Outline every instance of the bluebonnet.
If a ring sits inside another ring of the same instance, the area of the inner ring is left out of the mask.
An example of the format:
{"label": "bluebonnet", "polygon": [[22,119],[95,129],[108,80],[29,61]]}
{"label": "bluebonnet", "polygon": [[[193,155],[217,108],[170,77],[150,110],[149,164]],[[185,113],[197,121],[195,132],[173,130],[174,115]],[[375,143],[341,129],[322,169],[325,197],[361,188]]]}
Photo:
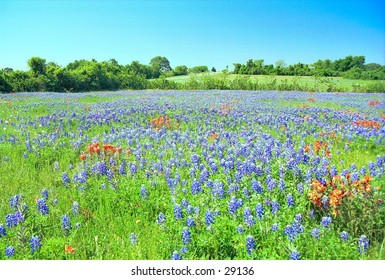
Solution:
{"label": "bluebonnet", "polygon": [[5,255],[9,258],[11,258],[13,255],[14,257],[15,251],[14,247],[10,246],[6,248],[5,251]]}
{"label": "bluebonnet", "polygon": [[251,254],[253,250],[257,249],[256,248],[256,245],[255,240],[253,236],[249,235],[248,237],[247,235],[246,242],[246,249],[248,254]]}
{"label": "bluebonnet", "polygon": [[328,208],[329,206],[329,197],[325,195],[323,197],[322,195],[321,201],[323,208]]}
{"label": "bluebonnet", "polygon": [[62,218],[62,229],[66,232],[64,233],[69,234],[69,232],[72,228],[69,216],[67,215],[63,215]]}
{"label": "bluebonnet", "polygon": [[179,204],[175,204],[174,207],[174,211],[173,209],[174,214],[174,218],[177,219],[182,219],[183,217],[183,215],[181,207]]}
{"label": "bluebonnet", "polygon": [[332,218],[330,217],[322,217],[321,224],[323,227],[328,228],[329,228],[332,222]]}
{"label": "bluebonnet", "polygon": [[96,170],[97,174],[103,176],[107,175],[107,166],[105,162],[103,161],[96,163]]}
{"label": "bluebonnet", "polygon": [[189,216],[186,221],[186,225],[189,227],[195,226],[195,222],[193,218],[190,216]]}
{"label": "bluebonnet", "polygon": [[270,192],[273,192],[271,191],[275,188],[276,184],[276,181],[268,175],[267,187]]}
{"label": "bluebonnet", "polygon": [[57,200],[59,199],[54,199],[53,202],[54,205],[57,205],[59,201]]}
{"label": "bluebonnet", "polygon": [[9,201],[10,204],[10,208],[14,210],[17,210],[19,204],[21,199],[22,199],[22,195],[21,194],[17,194],[17,195],[12,196]]}
{"label": "bluebonnet", "polygon": [[366,254],[368,250],[369,246],[369,240],[365,235],[361,235],[358,241],[358,249],[360,254]]}
{"label": "bluebonnet", "polygon": [[201,173],[200,176],[200,177],[199,181],[202,182],[206,181],[209,177],[210,175],[207,169],[205,168],[204,168]]}
{"label": "bluebonnet", "polygon": [[166,220],[166,219],[165,215],[161,212],[162,213],[159,213],[157,221],[158,224],[163,224]]}
{"label": "bluebonnet", "polygon": [[41,244],[40,238],[37,236],[33,236],[30,241],[30,247],[33,253],[39,250],[42,245]]}
{"label": "bluebonnet", "polygon": [[137,172],[137,167],[136,163],[132,163],[130,166],[130,171],[132,175],[136,174]]}
{"label": "bluebonnet", "polygon": [[144,198],[144,199],[148,197],[148,193],[146,187],[143,185],[141,185],[140,193],[142,198]]}
{"label": "bluebonnet", "polygon": [[364,167],[363,166],[360,170],[360,172],[361,176],[365,176],[366,174],[366,168]]}
{"label": "bluebonnet", "polygon": [[370,176],[375,177],[377,174],[375,166],[375,163],[373,162],[369,162],[369,164],[368,164]]}
{"label": "bluebonnet", "polygon": [[73,202],[72,208],[72,212],[74,216],[78,215],[79,214],[79,210],[80,208],[79,203],[75,201],[76,202]]}
{"label": "bluebonnet", "polygon": [[172,255],[172,260],[181,260],[181,257],[178,251],[174,251]]}
{"label": "bluebonnet", "polygon": [[191,187],[192,193],[194,195],[195,195],[202,191],[203,190],[200,182],[195,180],[194,180]]}
{"label": "bluebonnet", "polygon": [[318,240],[320,236],[320,229],[318,228],[313,228],[311,234],[314,238]]}
{"label": "bluebonnet", "polygon": [[248,217],[244,217],[244,221],[246,225],[250,227],[254,225],[255,225],[256,222],[253,216],[251,215],[246,216]]}
{"label": "bluebonnet", "polygon": [[277,213],[277,212],[280,208],[280,206],[278,202],[274,200],[275,201],[272,201],[271,205],[272,209],[272,213],[273,215]]}
{"label": "bluebonnet", "polygon": [[187,254],[188,250],[188,248],[186,247],[182,247],[180,251],[180,254],[184,255],[182,254]]}
{"label": "bluebonnet", "polygon": [[119,167],[119,174],[124,175],[128,174],[127,173],[126,170],[126,166],[125,162],[122,162]]}
{"label": "bluebonnet", "polygon": [[228,206],[230,214],[235,214],[239,207],[238,208],[238,203],[235,197],[236,196],[232,196],[231,198]]}
{"label": "bluebonnet", "polygon": [[191,233],[188,228],[189,227],[185,227],[182,231],[182,240],[185,245],[189,244],[191,241]]}
{"label": "bluebonnet", "polygon": [[296,213],[295,220],[297,220],[300,224],[303,220],[302,215],[299,213],[297,215]]}
{"label": "bluebonnet", "polygon": [[205,213],[205,222],[207,226],[209,226],[215,223],[214,218],[213,212],[211,210],[207,210]]}
{"label": "bluebonnet", "polygon": [[255,210],[258,218],[259,218],[261,221],[264,215],[264,209],[262,204],[260,203],[259,202],[256,206]]}
{"label": "bluebonnet", "polygon": [[355,172],[354,171],[351,175],[351,182],[354,182],[359,180],[359,175]]}
{"label": "bluebonnet", "polygon": [[114,173],[113,169],[108,169],[107,172],[107,177],[110,182],[114,177],[115,171]]}
{"label": "bluebonnet", "polygon": [[183,198],[181,203],[182,207],[186,209],[190,204],[189,203],[187,199]]}
{"label": "bluebonnet", "polygon": [[299,254],[297,251],[291,251],[290,255],[290,259],[293,260],[300,260],[301,258],[300,252]]}
{"label": "bluebonnet", "polygon": [[301,223],[296,220],[294,220],[291,225],[287,225],[285,228],[285,232],[284,230],[285,235],[287,235],[291,243],[297,236],[297,234],[302,233],[304,232],[304,228],[301,224]]}
{"label": "bluebonnet", "polygon": [[16,214],[10,214],[6,215],[6,223],[7,227],[12,228],[12,227],[16,227],[20,222],[24,221],[24,219],[21,213],[19,212],[14,213]]}
{"label": "bluebonnet", "polygon": [[253,190],[259,194],[261,194],[263,191],[262,185],[259,183],[261,182],[259,182],[253,178],[251,184],[252,190]]}
{"label": "bluebonnet", "polygon": [[3,224],[0,224],[0,238],[6,236],[6,230]]}
{"label": "bluebonnet", "polygon": [[278,223],[277,225],[276,223],[272,225],[270,229],[272,232],[278,231],[279,230]]}
{"label": "bluebonnet", "polygon": [[213,184],[212,193],[215,197],[222,198],[226,197],[225,196],[225,192],[224,185],[223,183],[219,181],[215,181]]}
{"label": "bluebonnet", "polygon": [[349,241],[350,238],[348,232],[344,231],[343,230],[340,234],[340,238],[344,240],[345,241]]}
{"label": "bluebonnet", "polygon": [[241,225],[239,225],[236,230],[239,234],[242,234],[244,231],[243,226]]}
{"label": "bluebonnet", "polygon": [[288,194],[286,198],[287,200],[287,204],[289,208],[292,207],[296,206],[295,205],[295,203],[294,198],[292,194]]}
{"label": "bluebonnet", "polygon": [[287,188],[286,187],[283,179],[281,178],[279,181],[279,186],[281,191],[283,191]]}
{"label": "bluebonnet", "polygon": [[44,199],[45,198],[40,198],[39,200],[38,198],[37,204],[37,208],[39,212],[43,215],[45,215],[49,214],[49,208]]}
{"label": "bluebonnet", "polygon": [[243,214],[244,218],[245,219],[252,214],[252,212],[250,208],[249,207],[245,207],[244,210]]}
{"label": "bluebonnet", "polygon": [[136,245],[137,241],[137,236],[135,232],[132,232],[130,235],[130,241],[133,246]]}

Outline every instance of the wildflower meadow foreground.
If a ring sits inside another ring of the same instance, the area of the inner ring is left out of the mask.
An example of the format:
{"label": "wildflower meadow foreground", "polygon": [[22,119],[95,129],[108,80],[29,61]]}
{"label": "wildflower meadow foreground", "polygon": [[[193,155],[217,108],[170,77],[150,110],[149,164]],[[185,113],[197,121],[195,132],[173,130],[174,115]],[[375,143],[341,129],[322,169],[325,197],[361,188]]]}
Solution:
{"label": "wildflower meadow foreground", "polygon": [[385,102],[383,94],[325,93],[257,91],[124,91],[100,93],[22,93],[0,96],[0,260],[31,259],[160,259],[164,260],[229,259],[291,259],[295,260],[322,259],[385,259]]}

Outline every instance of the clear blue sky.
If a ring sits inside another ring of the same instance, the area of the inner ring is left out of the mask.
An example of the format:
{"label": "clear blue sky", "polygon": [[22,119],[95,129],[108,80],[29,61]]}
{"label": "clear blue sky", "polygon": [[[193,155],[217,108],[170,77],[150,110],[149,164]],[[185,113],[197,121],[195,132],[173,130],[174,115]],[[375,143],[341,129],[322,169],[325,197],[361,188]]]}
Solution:
{"label": "clear blue sky", "polygon": [[22,70],[27,70],[27,60],[35,55],[63,66],[77,59],[95,59],[99,61],[115,58],[120,64],[128,64],[135,59],[147,65],[152,57],[159,55],[168,57],[172,67],[179,65],[195,66],[202,65],[213,66],[222,71],[227,64],[231,70],[235,62],[245,63],[249,59],[265,59],[265,63],[274,63],[282,58],[287,64],[299,62],[312,63],[319,59],[333,59],[343,58],[348,55],[365,55],[367,63],[374,62],[385,65],[385,1],[380,0],[314,1],[310,0],[282,1],[277,0],[233,1],[196,0],[192,1],[177,0],[173,1],[116,1],[112,0],[100,1],[38,1],[0,0],[0,68],[9,67]]}

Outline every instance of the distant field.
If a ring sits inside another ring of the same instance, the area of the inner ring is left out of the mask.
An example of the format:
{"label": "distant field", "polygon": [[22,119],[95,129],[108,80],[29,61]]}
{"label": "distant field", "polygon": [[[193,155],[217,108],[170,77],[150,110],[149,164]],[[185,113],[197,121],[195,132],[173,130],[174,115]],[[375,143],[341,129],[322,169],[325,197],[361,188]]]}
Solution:
{"label": "distant field", "polygon": [[360,92],[365,90],[359,90],[365,88],[368,86],[372,86],[379,83],[383,83],[385,87],[385,81],[365,80],[359,80],[347,79],[339,77],[322,77],[318,78],[309,76],[284,76],[262,75],[242,75],[234,74],[212,73],[201,73],[203,74],[198,74],[170,77],[166,80],[174,81],[178,83],[186,83],[189,79],[194,78],[198,80],[210,77],[215,77],[219,79],[226,79],[230,80],[241,79],[249,79],[253,82],[257,82],[261,84],[268,84],[274,82],[274,78],[276,84],[282,84],[286,82],[288,84],[298,83],[298,85],[302,86],[313,87],[317,87],[324,91],[327,91],[328,87],[332,86],[340,91],[356,91]]}

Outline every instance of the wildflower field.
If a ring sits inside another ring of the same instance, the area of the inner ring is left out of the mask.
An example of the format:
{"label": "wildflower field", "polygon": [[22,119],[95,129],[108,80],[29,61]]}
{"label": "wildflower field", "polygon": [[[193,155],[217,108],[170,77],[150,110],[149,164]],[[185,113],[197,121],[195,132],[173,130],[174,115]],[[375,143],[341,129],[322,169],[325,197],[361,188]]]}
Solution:
{"label": "wildflower field", "polygon": [[21,93],[0,96],[0,259],[185,259],[243,259],[385,259],[385,107],[384,94],[247,91],[124,91],[100,93]]}

